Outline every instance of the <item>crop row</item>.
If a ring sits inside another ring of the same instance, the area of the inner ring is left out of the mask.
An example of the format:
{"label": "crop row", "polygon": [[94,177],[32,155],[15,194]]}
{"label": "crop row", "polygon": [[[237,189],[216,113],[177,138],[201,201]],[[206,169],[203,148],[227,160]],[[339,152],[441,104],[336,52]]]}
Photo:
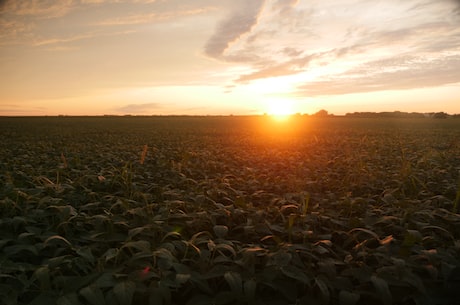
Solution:
{"label": "crop row", "polygon": [[460,219],[458,212],[460,159],[459,126],[413,124],[397,121],[398,125],[384,125],[380,122],[327,119],[311,122],[300,120],[285,130],[261,118],[95,118],[3,119],[1,155],[0,198],[0,296],[5,304],[367,304],[450,304],[456,299],[460,273]]}

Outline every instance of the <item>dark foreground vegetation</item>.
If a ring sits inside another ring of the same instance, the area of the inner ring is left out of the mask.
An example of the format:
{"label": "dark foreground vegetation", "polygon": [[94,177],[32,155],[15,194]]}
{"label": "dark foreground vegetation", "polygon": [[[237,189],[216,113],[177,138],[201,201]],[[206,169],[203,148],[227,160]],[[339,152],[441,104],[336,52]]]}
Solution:
{"label": "dark foreground vegetation", "polygon": [[0,118],[0,304],[117,304],[121,305],[138,304],[402,304],[458,304],[460,292],[460,217],[459,210],[460,120],[331,118],[296,117],[286,122],[274,122],[268,117],[58,117],[54,118]]}

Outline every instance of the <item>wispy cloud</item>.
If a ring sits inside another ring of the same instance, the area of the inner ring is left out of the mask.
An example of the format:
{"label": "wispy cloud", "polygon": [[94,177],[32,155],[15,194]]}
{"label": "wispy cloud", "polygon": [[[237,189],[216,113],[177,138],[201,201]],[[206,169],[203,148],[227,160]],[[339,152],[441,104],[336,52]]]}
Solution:
{"label": "wispy cloud", "polygon": [[49,38],[35,39],[33,46],[42,46],[60,44],[64,44],[92,38],[106,36],[116,36],[130,34],[136,31],[133,30],[124,30],[126,31],[108,32],[110,33],[104,32],[90,32],[72,36],[57,38]]}
{"label": "wispy cloud", "polygon": [[85,4],[95,4],[114,3],[153,3],[159,1],[157,0],[80,0],[80,3]]}
{"label": "wispy cloud", "polygon": [[206,43],[204,49],[205,54],[214,58],[221,58],[227,48],[239,38],[250,31],[257,23],[258,17],[266,0],[254,0],[252,1],[246,1],[226,19],[222,22],[221,22],[216,30]]}
{"label": "wispy cloud", "polygon": [[54,38],[40,39],[36,39],[34,43],[32,44],[35,46],[39,46],[55,44],[62,43],[66,43],[78,41],[80,40],[92,38],[96,36],[96,34],[94,33],[85,33],[87,34],[82,34],[69,37],[61,38]]}
{"label": "wispy cloud", "polygon": [[[209,6],[200,7],[187,5],[175,10],[167,7],[155,10],[155,0],[73,0],[51,1],[29,0],[5,0],[0,7],[0,12],[3,16],[0,20],[0,46],[21,44],[26,45],[38,46],[64,44],[102,36],[115,36],[133,33],[136,29],[130,26],[155,22],[163,22],[205,13],[215,9]],[[120,5],[130,4],[133,12],[131,15],[113,16],[120,13],[116,10],[109,10],[99,15],[91,15],[91,18],[82,19],[74,22],[74,26],[66,28],[67,23],[63,23],[64,27],[58,31],[47,31],[55,34],[50,35],[41,29],[42,24],[48,19],[64,17],[77,9],[81,12],[88,12],[93,8],[105,5],[115,4]],[[103,26],[118,26],[124,29],[115,31],[99,28]],[[135,13],[143,10],[143,12]]]}
{"label": "wispy cloud", "polygon": [[124,113],[133,113],[137,114],[142,113],[148,113],[162,108],[162,104],[158,103],[144,103],[140,104],[129,104],[118,108],[117,111]]}
{"label": "wispy cloud", "polygon": [[34,26],[32,24],[24,22],[20,20],[17,20],[5,18],[0,18],[0,46],[11,45],[17,44],[21,41],[30,38],[30,34],[33,30]]}
{"label": "wispy cloud", "polygon": [[19,16],[32,16],[42,18],[52,18],[61,17],[65,15],[73,8],[75,4],[75,0],[48,1],[33,0],[6,0],[2,6],[0,6],[3,10],[3,12],[7,12]]}
{"label": "wispy cloud", "polygon": [[405,56],[370,62],[355,69],[323,79],[307,83],[298,87],[297,96],[308,96],[337,95],[364,92],[370,92],[388,90],[397,90],[430,87],[456,83],[460,83],[460,54],[444,56],[432,60],[414,56]]}
{"label": "wispy cloud", "polygon": [[47,108],[45,107],[37,106],[29,108],[24,109],[24,105],[12,104],[2,104],[4,105],[0,105],[0,115],[26,115],[35,114],[35,116],[38,112],[39,114],[46,113]]}
{"label": "wispy cloud", "polygon": [[107,19],[96,23],[94,25],[111,26],[132,25],[171,20],[171,19],[200,14],[207,12],[214,8],[209,7],[205,7],[207,8],[202,8],[176,11],[164,12],[159,13],[155,12],[144,14],[139,14],[128,16],[119,17]]}
{"label": "wispy cloud", "polygon": [[[308,55],[304,56],[300,56],[285,62],[265,65],[251,73],[242,75],[235,81],[240,83],[244,83],[249,81],[263,78],[285,76],[295,74],[303,72],[305,68],[311,60],[315,59],[316,55]],[[287,54],[294,57],[299,53],[292,50],[288,50]]]}

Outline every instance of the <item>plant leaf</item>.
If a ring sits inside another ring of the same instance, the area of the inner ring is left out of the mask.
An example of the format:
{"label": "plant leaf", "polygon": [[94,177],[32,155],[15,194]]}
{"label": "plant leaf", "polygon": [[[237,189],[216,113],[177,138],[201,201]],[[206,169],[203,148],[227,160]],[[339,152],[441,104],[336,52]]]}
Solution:
{"label": "plant leaf", "polygon": [[321,293],[321,303],[324,304],[329,304],[330,300],[330,293],[328,288],[325,282],[319,278],[315,278],[315,283],[319,289]]}
{"label": "plant leaf", "polygon": [[228,231],[228,227],[224,225],[215,225],[213,228],[214,233],[215,233],[218,238],[223,238],[227,235]]}
{"label": "plant leaf", "polygon": [[121,248],[121,249],[126,248],[132,248],[140,251],[141,252],[151,253],[151,246],[149,242],[148,241],[140,240],[138,241],[133,241],[125,243]]}
{"label": "plant leaf", "polygon": [[388,284],[385,280],[374,275],[372,276],[371,277],[371,281],[374,287],[377,291],[384,305],[391,305],[392,303],[392,297]]}
{"label": "plant leaf", "polygon": [[224,277],[226,281],[230,287],[233,293],[235,293],[238,295],[242,295],[243,290],[243,286],[241,276],[239,273],[233,271],[229,271],[224,274]]}
{"label": "plant leaf", "polygon": [[310,282],[310,278],[300,269],[292,265],[287,265],[280,268],[283,274],[290,278],[295,279],[303,283],[308,285]]}
{"label": "plant leaf", "polygon": [[250,279],[244,282],[244,293],[246,297],[249,301],[251,301],[255,300],[256,290],[257,286],[257,282],[253,279]]}
{"label": "plant leaf", "polygon": [[76,293],[73,293],[69,294],[59,297],[56,302],[57,305],[79,305],[80,303],[78,299],[78,297]]}
{"label": "plant leaf", "polygon": [[176,274],[176,278],[175,280],[177,284],[181,285],[185,283],[191,278],[191,274],[187,274],[180,273]]}
{"label": "plant leaf", "polygon": [[350,292],[345,290],[341,290],[339,293],[339,304],[342,305],[353,305],[357,304],[360,298],[360,295],[356,293]]}
{"label": "plant leaf", "polygon": [[112,259],[117,257],[119,250],[115,248],[109,248],[103,255],[104,259],[105,257],[105,262],[107,262]]}
{"label": "plant leaf", "polygon": [[136,286],[135,285],[132,281],[127,280],[119,283],[114,286],[113,291],[120,305],[131,305]]}
{"label": "plant leaf", "polygon": [[85,287],[80,290],[80,294],[90,303],[93,305],[101,305],[106,304],[105,301],[104,296],[101,289],[97,286],[95,285],[91,285],[86,287]]}
{"label": "plant leaf", "polygon": [[39,267],[34,273],[34,277],[37,278],[40,283],[41,290],[48,290],[50,287],[50,277],[49,270],[48,266],[41,266],[43,267]]}
{"label": "plant leaf", "polygon": [[57,241],[61,241],[65,243],[67,246],[72,247],[72,244],[65,238],[59,235],[55,235],[51,236],[45,240],[44,244],[45,248],[51,242]]}

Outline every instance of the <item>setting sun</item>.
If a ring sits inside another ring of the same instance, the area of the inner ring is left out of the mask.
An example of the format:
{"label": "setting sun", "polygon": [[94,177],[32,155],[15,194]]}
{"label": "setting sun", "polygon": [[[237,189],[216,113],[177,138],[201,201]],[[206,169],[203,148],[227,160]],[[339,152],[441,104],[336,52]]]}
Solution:
{"label": "setting sun", "polygon": [[292,115],[294,111],[293,108],[293,104],[291,101],[287,100],[270,100],[268,104],[268,114],[279,118],[286,117]]}

